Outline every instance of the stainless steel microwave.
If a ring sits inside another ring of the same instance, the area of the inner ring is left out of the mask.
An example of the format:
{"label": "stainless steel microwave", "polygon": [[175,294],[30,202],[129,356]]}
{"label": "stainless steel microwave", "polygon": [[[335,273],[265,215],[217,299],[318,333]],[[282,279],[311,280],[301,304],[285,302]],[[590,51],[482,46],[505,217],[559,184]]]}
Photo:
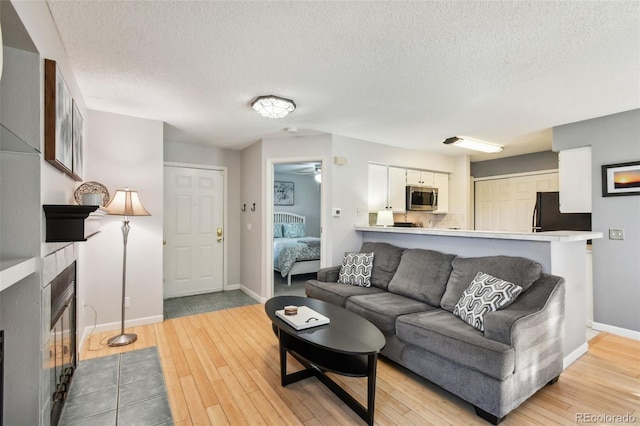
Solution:
{"label": "stainless steel microwave", "polygon": [[432,211],[437,210],[438,196],[438,188],[421,186],[407,185],[406,188],[406,209],[410,211]]}

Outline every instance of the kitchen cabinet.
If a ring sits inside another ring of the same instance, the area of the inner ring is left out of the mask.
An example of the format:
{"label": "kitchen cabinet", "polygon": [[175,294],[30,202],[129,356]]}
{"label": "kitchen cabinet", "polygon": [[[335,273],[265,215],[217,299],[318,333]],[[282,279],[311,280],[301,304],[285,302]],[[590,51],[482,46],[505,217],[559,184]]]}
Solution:
{"label": "kitchen cabinet", "polygon": [[434,172],[418,170],[410,169],[406,169],[406,185],[417,185],[433,187],[438,185],[434,185]]}
{"label": "kitchen cabinet", "polygon": [[368,178],[369,211],[372,212],[389,209],[395,212],[401,213],[405,212],[405,193],[406,169],[402,168],[377,164],[369,164],[368,173]]}
{"label": "kitchen cabinet", "polygon": [[560,211],[563,213],[592,213],[592,177],[591,146],[565,150],[559,152],[559,183]]}
{"label": "kitchen cabinet", "polygon": [[438,189],[437,210],[433,211],[434,214],[444,214],[448,213],[449,197],[449,175],[445,173],[433,173],[434,177],[434,182],[433,186]]}

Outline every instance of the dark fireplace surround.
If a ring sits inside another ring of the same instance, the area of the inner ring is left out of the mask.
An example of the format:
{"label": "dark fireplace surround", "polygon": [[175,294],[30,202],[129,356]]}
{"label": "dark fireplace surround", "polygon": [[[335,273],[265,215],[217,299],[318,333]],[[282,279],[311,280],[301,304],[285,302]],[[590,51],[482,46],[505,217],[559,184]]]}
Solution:
{"label": "dark fireplace surround", "polygon": [[51,330],[49,350],[49,363],[52,398],[51,409],[51,426],[57,425],[68,393],[71,380],[77,365],[76,307],[76,262],[74,262],[51,281],[51,315],[50,322]]}

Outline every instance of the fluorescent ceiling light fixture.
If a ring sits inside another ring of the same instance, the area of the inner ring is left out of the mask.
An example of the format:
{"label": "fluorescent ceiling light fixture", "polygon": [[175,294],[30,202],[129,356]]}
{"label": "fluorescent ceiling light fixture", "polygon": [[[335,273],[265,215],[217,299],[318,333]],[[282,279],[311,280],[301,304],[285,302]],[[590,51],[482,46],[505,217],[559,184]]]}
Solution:
{"label": "fluorescent ceiling light fixture", "polygon": [[503,147],[499,145],[477,140],[466,138],[456,137],[452,137],[447,139],[442,143],[450,145],[449,144],[464,148],[483,152],[488,153],[495,153],[503,151]]}
{"label": "fluorescent ceiling light fixture", "polygon": [[261,115],[270,118],[282,118],[294,111],[296,107],[295,103],[291,100],[272,95],[265,96],[260,96],[251,103],[252,108]]}

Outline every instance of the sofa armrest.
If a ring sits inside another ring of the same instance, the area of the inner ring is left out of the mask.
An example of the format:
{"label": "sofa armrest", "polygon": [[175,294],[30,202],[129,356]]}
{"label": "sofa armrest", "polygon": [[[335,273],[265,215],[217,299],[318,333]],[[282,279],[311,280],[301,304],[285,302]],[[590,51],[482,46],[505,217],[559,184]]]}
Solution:
{"label": "sofa armrest", "polygon": [[546,274],[543,275],[525,292],[518,297],[515,302],[505,309],[488,313],[484,316],[485,337],[516,347],[520,345],[531,346],[542,340],[558,339],[562,342],[563,334],[564,304],[565,294],[564,279],[560,277]]}
{"label": "sofa armrest", "polygon": [[317,280],[324,282],[338,282],[339,273],[341,266],[334,266],[332,267],[322,268],[318,270],[317,275]]}

